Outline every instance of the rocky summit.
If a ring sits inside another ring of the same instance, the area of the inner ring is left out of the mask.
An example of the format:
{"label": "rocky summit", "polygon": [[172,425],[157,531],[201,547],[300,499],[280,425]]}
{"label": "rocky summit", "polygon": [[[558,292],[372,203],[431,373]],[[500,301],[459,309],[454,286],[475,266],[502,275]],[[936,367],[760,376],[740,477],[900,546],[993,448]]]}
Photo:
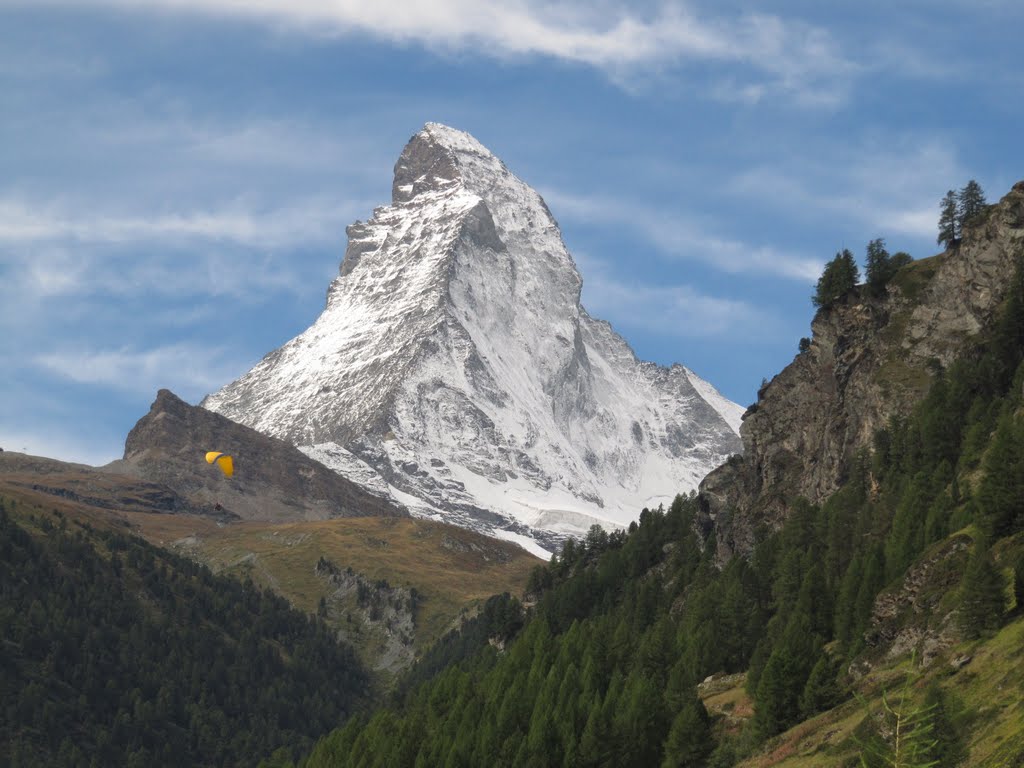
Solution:
{"label": "rocky summit", "polygon": [[742,448],[738,433],[742,410],[681,364],[667,368],[641,361],[609,324],[591,317],[580,304],[582,280],[550,211],[540,196],[470,135],[438,124],[428,124],[407,144],[395,167],[391,206],[377,208],[370,220],[348,226],[348,246],[338,274],[329,287],[326,308],[309,329],[268,355],[244,376],[203,400],[203,407],[287,442],[378,495],[403,503],[412,513],[437,517],[536,547],[599,524],[609,528],[628,525],[645,506],[653,507],[697,486],[706,473]]}
{"label": "rocky summit", "polygon": [[[405,516],[405,511],[318,464],[289,443],[263,434],[203,409],[188,404],[167,390],[160,390],[148,413],[135,426],[126,438],[124,458],[104,466],[103,471],[140,479],[163,489],[174,502],[156,505],[156,511],[201,514],[231,520],[283,522],[366,516]],[[216,450],[234,457],[234,475],[229,479],[205,461],[206,452]]]}

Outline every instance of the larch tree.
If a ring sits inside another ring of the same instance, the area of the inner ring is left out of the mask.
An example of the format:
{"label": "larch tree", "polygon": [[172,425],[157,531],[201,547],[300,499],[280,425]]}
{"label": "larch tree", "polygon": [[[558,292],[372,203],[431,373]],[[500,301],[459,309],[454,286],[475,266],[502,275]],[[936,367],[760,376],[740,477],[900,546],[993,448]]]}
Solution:
{"label": "larch tree", "polygon": [[940,216],[938,224],[939,233],[936,242],[950,248],[958,243],[960,235],[960,222],[958,196],[953,190],[948,190],[946,194],[940,203]]}
{"label": "larch tree", "polygon": [[984,210],[987,204],[983,191],[978,182],[972,179],[959,191],[957,198],[959,217],[959,221],[961,229],[964,223],[969,221]]}

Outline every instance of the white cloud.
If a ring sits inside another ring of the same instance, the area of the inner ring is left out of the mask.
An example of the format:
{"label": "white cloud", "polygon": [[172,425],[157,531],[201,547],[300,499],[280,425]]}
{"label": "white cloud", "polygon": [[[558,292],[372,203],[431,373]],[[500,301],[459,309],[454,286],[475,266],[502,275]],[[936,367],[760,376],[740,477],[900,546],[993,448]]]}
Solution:
{"label": "white cloud", "polygon": [[36,356],[33,361],[36,366],[78,383],[104,386],[126,392],[142,395],[167,387],[188,396],[213,390],[235,377],[244,365],[234,360],[227,360],[227,350],[183,342],[142,350],[127,348],[92,350],[77,348]]}
{"label": "white cloud", "polygon": [[757,272],[805,282],[816,281],[822,270],[822,262],[762,245],[754,245],[706,231],[702,226],[679,213],[662,211],[634,202],[573,195],[548,190],[544,196],[557,217],[565,215],[592,224],[614,223],[628,228],[658,250],[672,257],[699,261],[730,274]]}
{"label": "white cloud", "polygon": [[337,259],[330,255],[297,258],[291,252],[278,256],[230,252],[186,252],[148,249],[141,258],[137,251],[33,246],[15,253],[0,249],[0,326],[8,341],[0,360],[14,366],[38,350],[85,335],[116,334],[115,339],[136,339],[153,332],[194,333],[215,318],[223,318],[227,305],[230,318],[243,307],[279,307],[281,301],[308,306],[323,300],[323,288],[337,268]]}
{"label": "white cloud", "polygon": [[858,147],[833,147],[816,152],[795,150],[779,158],[779,163],[761,165],[739,174],[725,185],[729,191],[785,211],[787,216],[795,220],[819,220],[824,216],[865,228],[865,238],[902,235],[917,238],[933,238],[935,234],[939,200],[946,189],[963,183],[967,177],[957,161],[953,149],[941,141],[906,137],[886,142],[870,141]]}
{"label": "white cloud", "polygon": [[579,260],[585,264],[584,302],[594,315],[611,321],[615,326],[691,338],[742,336],[749,339],[770,338],[778,332],[779,322],[774,316],[743,301],[706,295],[687,285],[653,285],[623,280],[622,276],[613,276],[607,263],[584,256]]}
{"label": "white cloud", "polygon": [[345,201],[320,199],[304,200],[285,206],[260,211],[238,203],[214,209],[173,212],[115,213],[90,210],[86,207],[50,202],[36,202],[9,196],[0,200],[0,243],[25,243],[49,241],[73,241],[87,243],[167,242],[197,239],[229,242],[245,246],[268,249],[314,244],[337,243],[343,236],[345,223],[351,222],[356,205]]}
{"label": "white cloud", "polygon": [[[471,51],[493,57],[544,56],[594,67],[619,79],[628,70],[681,66],[696,62],[752,68],[773,89],[794,94],[798,102],[814,103],[839,91],[823,84],[850,76],[857,68],[839,53],[840,46],[824,28],[759,12],[720,19],[698,14],[686,2],[665,2],[653,13],[643,13],[627,2],[586,3],[575,0],[551,3],[529,0],[395,0],[377,4],[362,0],[88,0],[33,0],[33,6],[80,7],[108,7],[141,12],[185,12],[244,19],[280,26],[319,37],[370,35],[395,44],[417,44],[441,51]],[[6,0],[10,4],[27,0]]]}

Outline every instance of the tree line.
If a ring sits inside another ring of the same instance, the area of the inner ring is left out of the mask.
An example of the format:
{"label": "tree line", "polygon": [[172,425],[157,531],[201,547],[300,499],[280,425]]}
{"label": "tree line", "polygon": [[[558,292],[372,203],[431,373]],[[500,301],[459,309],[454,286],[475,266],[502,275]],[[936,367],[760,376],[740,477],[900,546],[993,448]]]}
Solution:
{"label": "tree line", "polygon": [[[982,188],[975,180],[971,180],[957,192],[949,190],[940,203],[939,231],[937,242],[948,247],[956,246],[961,240],[964,224],[975,219],[986,210],[987,204]],[[844,247],[826,265],[817,283],[812,299],[813,305],[818,308],[828,308],[852,291],[860,282],[860,271],[853,253]],[[865,259],[865,281],[868,293],[874,296],[883,296],[885,287],[900,269],[914,260],[909,254],[901,251],[890,255],[886,249],[884,239],[878,237],[867,244]]]}

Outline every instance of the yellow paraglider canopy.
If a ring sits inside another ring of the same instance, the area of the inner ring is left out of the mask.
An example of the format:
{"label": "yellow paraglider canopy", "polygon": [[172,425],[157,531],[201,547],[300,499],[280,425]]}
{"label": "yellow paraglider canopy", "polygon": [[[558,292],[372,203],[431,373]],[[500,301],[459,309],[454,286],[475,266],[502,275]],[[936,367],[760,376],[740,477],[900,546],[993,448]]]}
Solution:
{"label": "yellow paraglider canopy", "polygon": [[226,477],[233,477],[233,460],[231,456],[221,452],[212,451],[206,453],[206,461],[210,464],[215,464],[219,467]]}

